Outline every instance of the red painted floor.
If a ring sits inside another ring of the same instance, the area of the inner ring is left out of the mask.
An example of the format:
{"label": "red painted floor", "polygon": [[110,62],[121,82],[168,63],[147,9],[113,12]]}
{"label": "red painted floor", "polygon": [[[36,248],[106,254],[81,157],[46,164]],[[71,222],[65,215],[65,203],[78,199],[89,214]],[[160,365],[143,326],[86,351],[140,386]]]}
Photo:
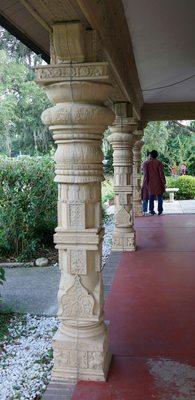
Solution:
{"label": "red painted floor", "polygon": [[136,223],[138,251],[134,253],[124,253],[119,266],[105,307],[106,319],[110,320],[110,340],[113,357],[107,383],[85,382],[78,382],[72,400],[195,400],[195,215],[169,215],[138,218]]}

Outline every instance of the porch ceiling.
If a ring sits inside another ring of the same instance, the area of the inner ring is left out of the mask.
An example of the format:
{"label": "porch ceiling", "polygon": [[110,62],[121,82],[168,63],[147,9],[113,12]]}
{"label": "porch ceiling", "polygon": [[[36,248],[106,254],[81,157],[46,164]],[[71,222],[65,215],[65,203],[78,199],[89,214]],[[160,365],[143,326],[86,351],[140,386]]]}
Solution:
{"label": "porch ceiling", "polygon": [[[141,86],[143,92],[144,102],[150,103],[169,102],[188,102],[195,101],[195,48],[194,44],[195,36],[195,5],[194,0],[182,1],[184,0],[123,0],[126,17],[131,36],[137,68]],[[165,87],[166,88],[150,90],[154,88]]]}
{"label": "porch ceiling", "polygon": [[0,24],[7,29],[34,51],[41,55],[49,63],[49,35],[53,22],[62,21],[81,20],[84,25],[89,28],[97,29],[103,44],[106,56],[110,62],[116,76],[116,80],[122,91],[125,99],[133,104],[136,114],[146,120],[179,119],[195,119],[195,53],[194,44],[195,30],[194,25],[195,5],[194,0],[185,1],[181,0],[125,0],[62,0],[0,0]]}

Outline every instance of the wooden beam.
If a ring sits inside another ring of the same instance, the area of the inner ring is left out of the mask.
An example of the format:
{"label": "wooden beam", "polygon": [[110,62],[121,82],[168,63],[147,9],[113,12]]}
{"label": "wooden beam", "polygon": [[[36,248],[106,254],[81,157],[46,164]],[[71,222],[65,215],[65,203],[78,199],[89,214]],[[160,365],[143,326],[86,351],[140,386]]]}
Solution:
{"label": "wooden beam", "polygon": [[167,102],[168,103],[145,103],[142,109],[141,115],[141,119],[145,121],[150,121],[173,120],[195,120],[195,102],[175,102],[171,103]]}
{"label": "wooden beam", "polygon": [[122,0],[76,0],[79,8],[86,18],[92,28],[98,31],[106,56],[114,72],[118,84],[125,96],[127,101],[131,102],[134,108],[137,117],[140,118],[140,111],[143,104],[143,99],[139,80],[129,30],[127,24],[123,7]]}

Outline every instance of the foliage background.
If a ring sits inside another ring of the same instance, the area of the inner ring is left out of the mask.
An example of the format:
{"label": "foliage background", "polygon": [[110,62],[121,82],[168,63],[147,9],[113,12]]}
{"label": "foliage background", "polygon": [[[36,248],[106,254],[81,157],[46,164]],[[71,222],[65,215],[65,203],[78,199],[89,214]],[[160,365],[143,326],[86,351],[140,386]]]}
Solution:
{"label": "foliage background", "polygon": [[41,123],[41,112],[51,105],[50,104],[44,92],[34,81],[34,67],[37,62],[42,63],[39,57],[34,54],[30,50],[2,28],[0,28],[0,154],[4,154],[8,156],[16,156],[22,154],[35,155],[46,154],[54,147],[51,134],[48,129]]}
{"label": "foliage background", "polygon": [[56,224],[57,206],[57,186],[54,182],[54,163],[50,156],[34,157],[25,156],[27,157],[10,158],[4,157],[0,157],[0,257],[7,256],[11,254],[20,259],[27,259],[35,255],[38,249],[49,246],[53,243],[53,235]]}
{"label": "foliage background", "polygon": [[178,171],[178,176],[180,173],[180,165],[184,162],[187,166],[187,174],[191,175],[195,175],[195,121],[189,121],[187,126],[183,122],[175,121],[165,121],[163,122],[150,122],[144,131],[144,144],[142,152],[142,159],[145,160],[147,156],[147,152],[156,149],[159,153],[159,159],[163,162],[165,169],[166,176],[171,174],[171,168],[176,164]]}
{"label": "foliage background", "polygon": [[[43,90],[35,84],[33,67],[44,62],[5,30],[0,27],[0,256],[2,257],[12,254],[21,259],[26,259],[35,255],[38,250],[53,243],[52,237],[56,223],[56,210],[57,190],[56,185],[53,181],[54,175],[54,163],[51,157],[55,149],[51,134],[41,121],[41,114],[50,104]],[[170,176],[172,166],[177,166],[179,176],[181,163],[186,163],[188,175],[195,175],[195,121],[188,121],[187,126],[185,121],[166,121],[162,122],[152,122],[148,124],[144,132],[144,139],[145,143],[142,150],[142,160],[146,159],[148,150],[158,149],[160,160],[164,163],[166,175]],[[169,187],[175,185],[181,190],[176,194],[176,198],[190,199],[195,198],[194,177],[189,176],[176,179],[169,177],[167,181]],[[104,159],[104,169],[107,177],[113,174],[113,151],[107,139],[110,133],[108,129],[104,135],[103,145]],[[113,196],[113,186],[108,179],[103,185],[103,203]]]}

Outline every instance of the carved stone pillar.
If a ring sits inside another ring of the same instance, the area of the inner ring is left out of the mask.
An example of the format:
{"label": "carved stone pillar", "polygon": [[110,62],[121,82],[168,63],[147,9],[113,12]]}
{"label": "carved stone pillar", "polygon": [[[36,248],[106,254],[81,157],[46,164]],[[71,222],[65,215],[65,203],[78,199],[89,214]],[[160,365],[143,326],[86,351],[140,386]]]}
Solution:
{"label": "carved stone pillar", "polygon": [[128,116],[127,103],[118,103],[115,110],[116,114],[116,118],[114,123],[111,128],[110,126],[111,134],[108,138],[113,147],[114,182],[115,202],[115,227],[113,235],[112,248],[113,251],[135,251],[136,245],[135,238],[135,234],[133,222],[133,201],[132,197],[133,193],[133,154],[132,150],[135,141],[135,137],[133,133],[137,127],[137,121],[133,118]]}
{"label": "carved stone pillar", "polygon": [[[103,179],[101,142],[103,132],[114,119],[114,113],[102,104],[109,94],[111,87],[108,81],[108,65],[104,62],[85,62],[85,53],[83,39],[83,29],[79,23],[71,24],[63,24],[53,26],[53,36],[52,65],[36,68],[36,81],[43,86],[48,96],[56,105],[43,112],[42,117],[43,123],[49,126],[53,132],[53,136],[58,148],[55,155],[56,167],[56,176],[55,180],[58,184],[58,224],[54,238],[59,254],[59,264],[61,272],[61,277],[58,295],[60,325],[53,342],[54,356],[53,379],[62,380],[105,380],[110,361],[107,327],[104,322],[103,309],[103,287],[101,269],[102,242],[104,231],[102,227],[101,196],[101,183]],[[66,43],[70,44],[66,55]]]}
{"label": "carved stone pillar", "polygon": [[[142,216],[142,210],[141,189],[141,151],[143,144],[144,146],[144,142],[143,140],[139,140],[135,142],[133,149],[133,205],[134,215],[137,216]],[[142,138],[142,134],[138,137]]]}

